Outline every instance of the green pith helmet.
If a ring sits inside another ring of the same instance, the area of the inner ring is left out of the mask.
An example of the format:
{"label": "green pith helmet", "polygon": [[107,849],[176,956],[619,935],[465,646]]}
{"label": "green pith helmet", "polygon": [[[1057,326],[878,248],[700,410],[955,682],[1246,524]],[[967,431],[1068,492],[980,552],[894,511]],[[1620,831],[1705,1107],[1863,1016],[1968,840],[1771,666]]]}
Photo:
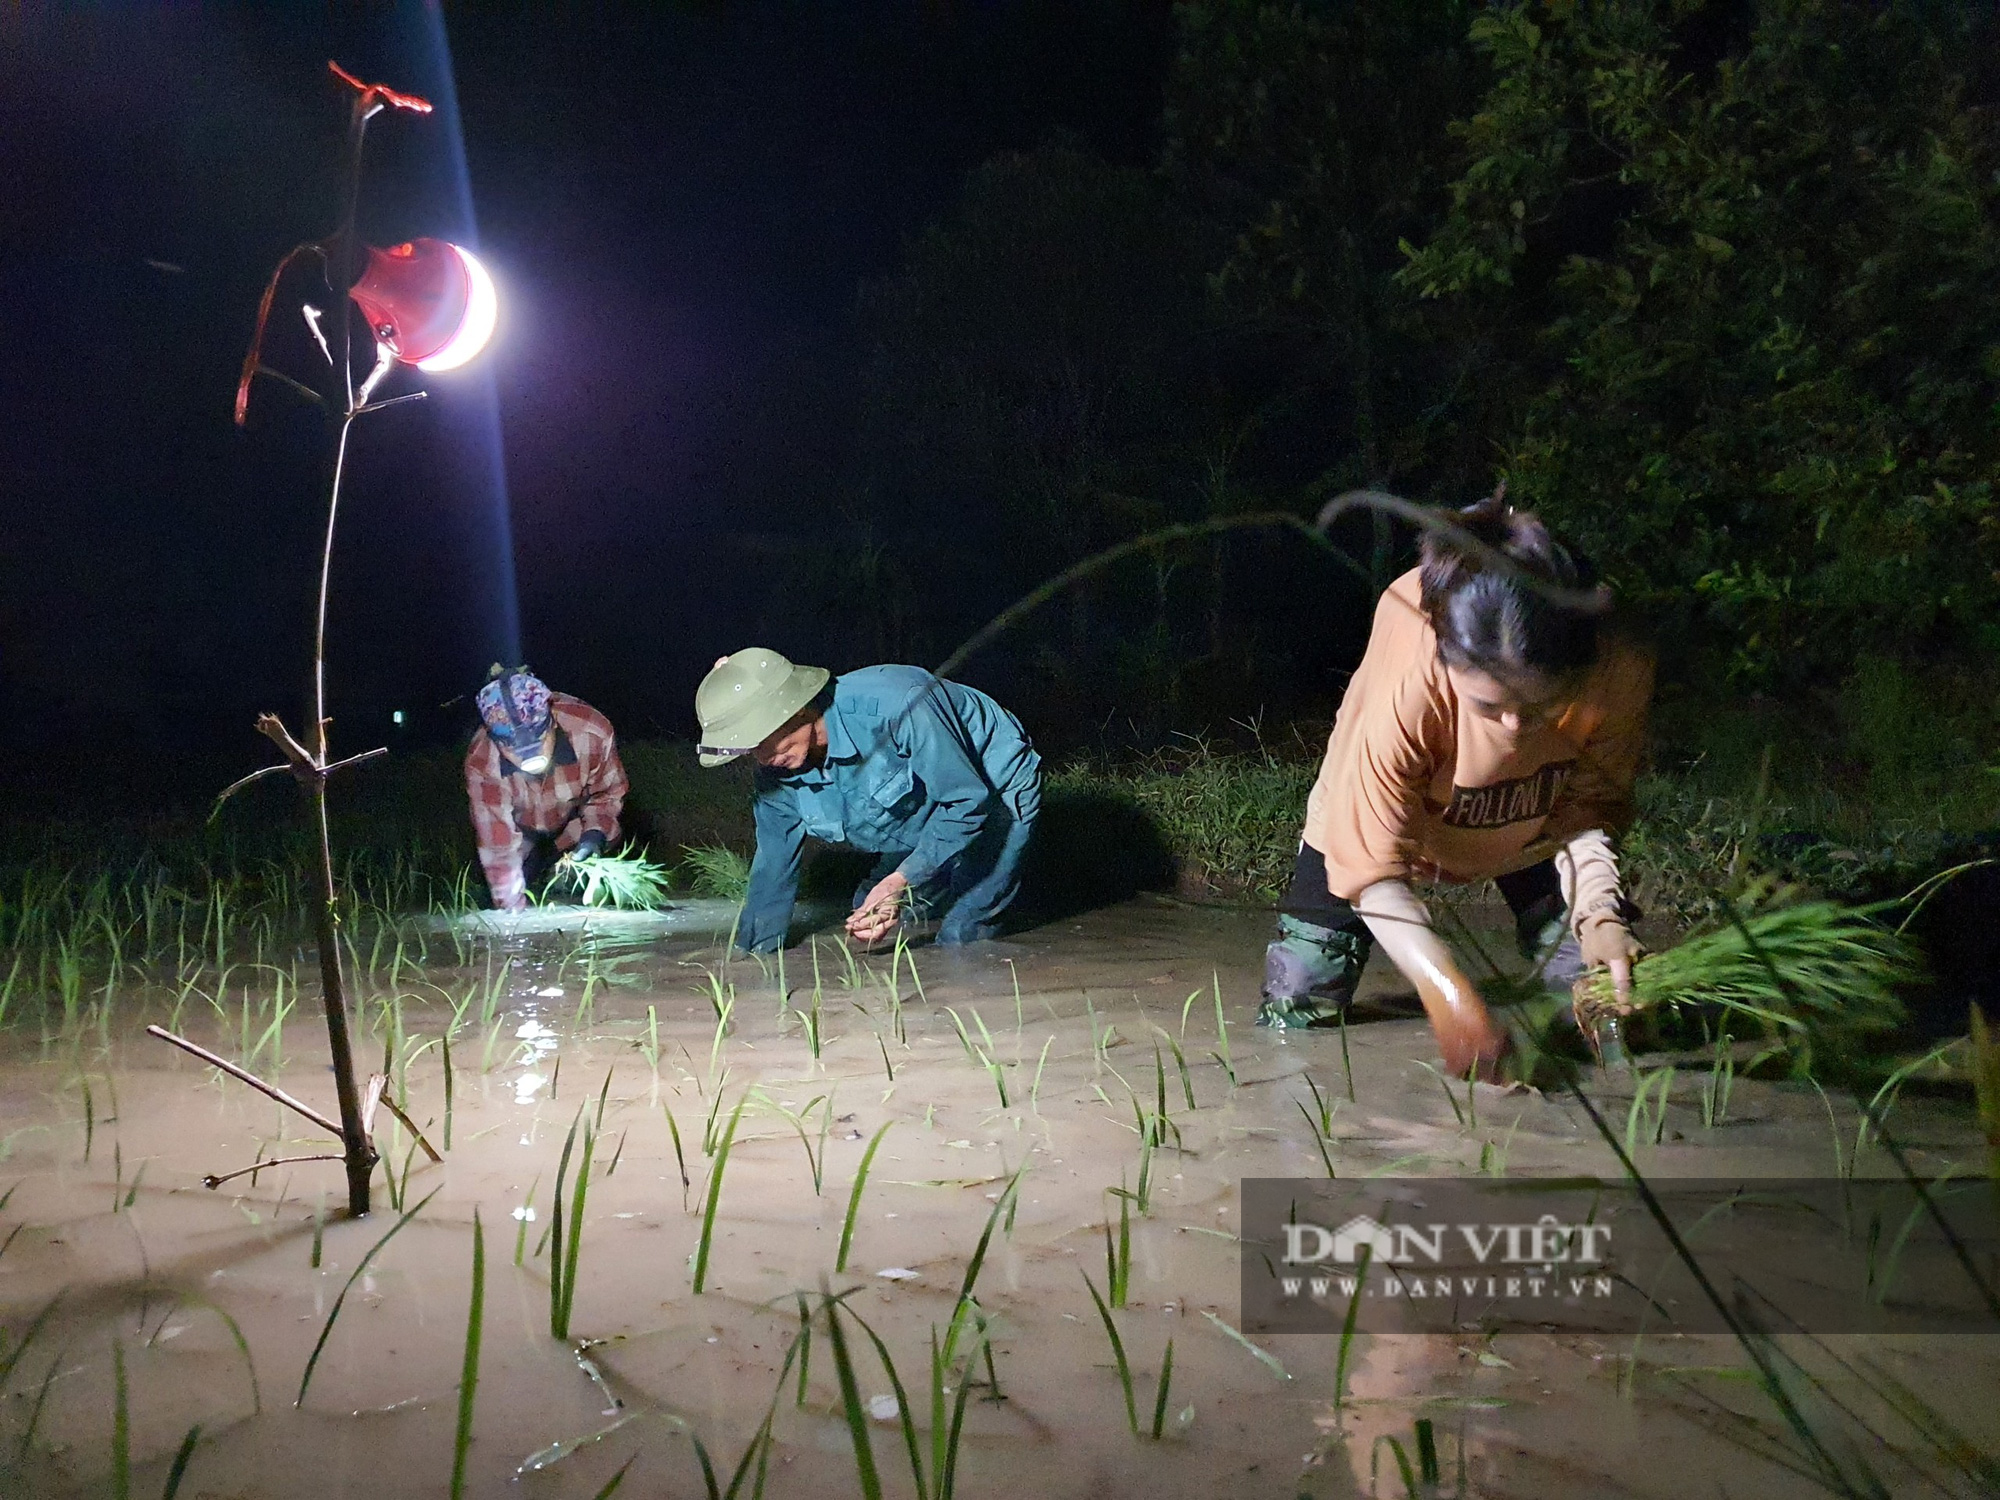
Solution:
{"label": "green pith helmet", "polygon": [[830,677],[827,669],[797,665],[773,650],[751,647],[724,658],[705,676],[696,693],[696,708],[702,736],[698,757],[702,766],[712,768],[749,752],[814,700]]}

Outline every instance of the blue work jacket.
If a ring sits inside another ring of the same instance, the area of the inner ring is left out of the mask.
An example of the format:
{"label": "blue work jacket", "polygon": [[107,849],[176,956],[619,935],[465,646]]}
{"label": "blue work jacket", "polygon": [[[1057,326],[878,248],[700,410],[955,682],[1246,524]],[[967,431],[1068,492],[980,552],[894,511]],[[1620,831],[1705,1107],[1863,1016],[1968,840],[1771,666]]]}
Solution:
{"label": "blue work jacket", "polygon": [[930,880],[974,840],[997,810],[1029,822],[1040,809],[1040,761],[1020,723],[988,695],[911,666],[881,665],[840,675],[825,714],[826,754],[818,766],[787,773],[760,766],[756,772],[754,811],[757,845],[738,934],[739,945],[754,952],[782,946],[793,908],[806,836],[875,853],[908,852],[898,868],[914,888]]}

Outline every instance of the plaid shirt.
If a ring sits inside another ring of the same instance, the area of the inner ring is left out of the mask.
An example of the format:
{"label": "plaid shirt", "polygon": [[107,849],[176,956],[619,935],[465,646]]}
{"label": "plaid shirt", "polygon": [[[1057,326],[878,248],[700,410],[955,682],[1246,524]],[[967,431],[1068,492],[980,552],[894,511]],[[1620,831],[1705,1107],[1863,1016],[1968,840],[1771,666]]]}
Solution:
{"label": "plaid shirt", "polygon": [[608,719],[575,697],[551,694],[551,713],[558,730],[553,765],[541,776],[530,776],[503,758],[483,725],[472,737],[465,760],[466,784],[480,856],[496,909],[520,909],[526,905],[522,864],[532,835],[553,836],[558,850],[569,851],[586,831],[599,831],[608,845],[619,838],[619,818],[629,785]]}

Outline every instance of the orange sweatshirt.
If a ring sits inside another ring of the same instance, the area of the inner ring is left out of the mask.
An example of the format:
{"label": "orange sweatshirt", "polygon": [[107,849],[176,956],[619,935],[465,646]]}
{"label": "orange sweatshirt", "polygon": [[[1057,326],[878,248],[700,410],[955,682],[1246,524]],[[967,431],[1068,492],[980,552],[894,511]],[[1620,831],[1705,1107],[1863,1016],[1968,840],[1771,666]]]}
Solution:
{"label": "orange sweatshirt", "polygon": [[1577,835],[1595,829],[1616,832],[1629,822],[1653,679],[1653,660],[1632,644],[1610,642],[1571,706],[1554,722],[1523,726],[1517,735],[1459,705],[1439,656],[1434,632],[1420,605],[1419,575],[1414,569],[1391,584],[1379,602],[1365,655],[1348,687],[1307,807],[1304,840],[1324,856],[1332,894],[1350,901],[1375,882],[1412,876],[1463,882],[1508,873],[1546,859]]}

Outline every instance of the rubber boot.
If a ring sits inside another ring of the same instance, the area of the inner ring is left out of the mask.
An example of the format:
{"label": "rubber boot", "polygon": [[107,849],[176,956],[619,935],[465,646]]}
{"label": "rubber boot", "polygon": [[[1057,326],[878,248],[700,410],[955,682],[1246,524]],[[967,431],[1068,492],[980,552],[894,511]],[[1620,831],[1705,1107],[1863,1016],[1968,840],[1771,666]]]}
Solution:
{"label": "rubber boot", "polygon": [[1279,916],[1280,938],[1267,947],[1265,977],[1256,1025],[1283,1029],[1337,1026],[1356,989],[1367,958],[1369,943],[1364,934],[1327,928],[1287,915]]}
{"label": "rubber boot", "polygon": [[1517,945],[1523,957],[1538,966],[1541,983],[1548,992],[1568,996],[1585,969],[1579,943],[1569,928],[1566,909],[1558,903],[1550,910],[1550,903],[1539,902],[1516,918]]}

